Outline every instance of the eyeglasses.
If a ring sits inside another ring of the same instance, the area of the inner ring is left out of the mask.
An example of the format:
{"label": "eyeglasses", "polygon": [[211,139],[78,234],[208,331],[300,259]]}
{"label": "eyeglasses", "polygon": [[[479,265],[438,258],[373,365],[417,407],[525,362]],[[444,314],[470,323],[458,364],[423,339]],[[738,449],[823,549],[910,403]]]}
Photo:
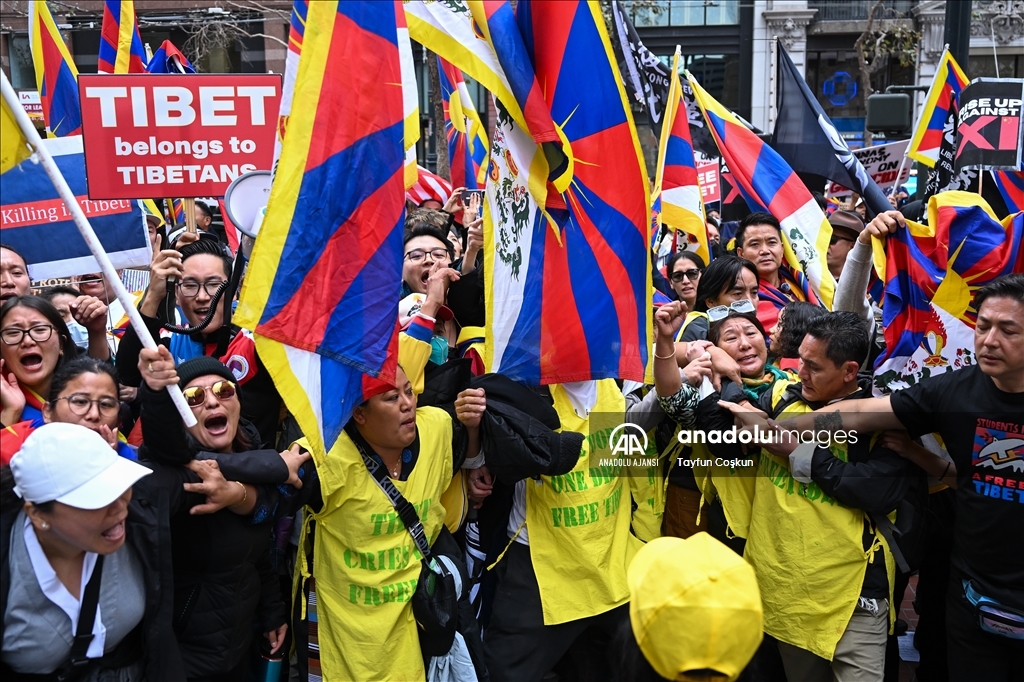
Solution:
{"label": "eyeglasses", "polygon": [[728,306],[718,306],[708,309],[707,313],[711,323],[727,318],[731,312],[742,313],[751,313],[755,312],[755,305],[748,299],[742,299],[732,303]]}
{"label": "eyeglasses", "polygon": [[437,248],[427,251],[416,249],[412,250],[405,254],[405,259],[413,263],[417,263],[423,261],[428,254],[433,262],[442,261],[447,261],[450,257],[449,252],[443,248]]}
{"label": "eyeglasses", "polygon": [[226,284],[226,280],[212,280],[201,283],[193,280],[185,280],[179,286],[179,290],[184,297],[191,298],[197,296],[201,287],[204,289],[207,294],[211,297],[215,296],[220,287]]}
{"label": "eyeglasses", "polygon": [[27,329],[23,329],[12,327],[7,328],[0,331],[0,337],[5,345],[15,346],[21,343],[26,335],[30,336],[32,340],[38,343],[44,342],[50,339],[55,328],[51,325],[38,325]]}
{"label": "eyeglasses", "polygon": [[[221,401],[230,399],[236,395],[236,386],[234,382],[225,380],[221,380],[208,387],[216,398]],[[193,386],[183,390],[183,394],[188,405],[193,408],[203,405],[206,400],[206,393],[207,387],[199,386]]]}
{"label": "eyeglasses", "polygon": [[120,410],[120,404],[118,400],[110,397],[106,397],[98,399],[91,399],[85,394],[74,394],[72,395],[59,398],[57,400],[67,400],[69,408],[73,414],[80,416],[85,416],[90,410],[92,405],[95,403],[101,415],[108,417],[114,416],[118,414]]}
{"label": "eyeglasses", "polygon": [[855,240],[844,237],[833,235],[830,239],[829,245],[832,246],[836,245],[840,241],[845,241],[852,242]]}
{"label": "eyeglasses", "polygon": [[701,274],[701,272],[698,268],[695,268],[683,271],[675,271],[670,276],[670,280],[674,283],[678,283],[682,282],[684,278],[688,279],[692,282],[697,281]]}

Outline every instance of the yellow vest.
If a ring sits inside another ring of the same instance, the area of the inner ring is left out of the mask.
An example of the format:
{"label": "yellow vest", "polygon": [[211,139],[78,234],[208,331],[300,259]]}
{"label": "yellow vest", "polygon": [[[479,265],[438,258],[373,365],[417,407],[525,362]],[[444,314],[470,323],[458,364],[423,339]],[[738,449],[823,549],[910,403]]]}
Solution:
{"label": "yellow vest", "polygon": [[[795,481],[790,471],[788,458],[780,458],[761,450],[744,557],[755,568],[764,607],[764,631],[774,637],[831,661],[837,644],[848,625],[861,592],[868,562],[884,560],[889,578],[890,602],[895,568],[893,560],[880,533],[867,553],[863,547],[863,534],[867,517],[861,510],[848,508],[824,493],[816,483],[805,484]],[[798,400],[783,411],[779,418],[789,418],[812,410],[804,402]],[[773,388],[773,405],[782,396],[789,382],[777,381]],[[842,461],[848,460],[845,446],[833,443],[829,449]],[[891,625],[897,609],[892,605],[889,611]]]}
{"label": "yellow vest", "polygon": [[[628,601],[629,591],[626,579],[626,567],[642,543],[630,533],[631,502],[628,488],[617,467],[600,468],[589,458],[595,443],[605,442],[613,427],[604,432],[590,433],[590,418],[577,415],[564,389],[559,385],[552,385],[551,392],[563,429],[587,435],[577,467],[567,474],[555,477],[542,476],[540,482],[526,480],[526,517],[532,562],[538,580],[545,625],[559,624],[604,613]],[[624,398],[612,379],[598,381],[598,398],[593,413],[624,414]]]}
{"label": "yellow vest", "polygon": [[[316,461],[324,503],[321,513],[306,512],[317,524],[314,542],[314,573],[316,577],[320,658],[325,681],[423,680],[425,673],[411,601],[421,569],[420,553],[391,503],[369,473],[351,439],[344,433],[323,461]],[[407,481],[392,481],[405,498],[415,506],[431,544],[437,538],[446,513],[439,500],[452,479],[452,427],[450,415],[437,408],[427,407],[417,409],[417,425],[420,447],[417,463]],[[303,555],[299,557],[300,571],[307,564]]]}

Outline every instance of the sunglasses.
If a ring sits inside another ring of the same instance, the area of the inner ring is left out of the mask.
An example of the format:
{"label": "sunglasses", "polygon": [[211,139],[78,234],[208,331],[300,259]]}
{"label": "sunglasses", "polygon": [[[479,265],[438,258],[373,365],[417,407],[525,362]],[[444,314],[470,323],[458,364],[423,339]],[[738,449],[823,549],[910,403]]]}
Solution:
{"label": "sunglasses", "polygon": [[701,270],[695,268],[683,271],[675,271],[670,276],[670,280],[675,283],[679,283],[683,281],[684,278],[688,279],[692,282],[697,281],[701,274]]}
{"label": "sunglasses", "polygon": [[[221,401],[233,398],[236,394],[236,386],[234,382],[225,380],[220,380],[208,387],[216,398]],[[182,391],[188,405],[193,408],[203,405],[206,401],[206,393],[207,387],[199,386],[194,386],[185,389]]]}
{"label": "sunglasses", "polygon": [[718,306],[708,309],[707,313],[710,321],[715,322],[722,320],[729,316],[731,312],[740,313],[752,313],[756,310],[754,304],[748,299],[742,299],[727,306]]}
{"label": "sunglasses", "polygon": [[834,235],[830,238],[829,246],[835,246],[838,242],[843,241],[853,242],[855,240],[847,238]]}

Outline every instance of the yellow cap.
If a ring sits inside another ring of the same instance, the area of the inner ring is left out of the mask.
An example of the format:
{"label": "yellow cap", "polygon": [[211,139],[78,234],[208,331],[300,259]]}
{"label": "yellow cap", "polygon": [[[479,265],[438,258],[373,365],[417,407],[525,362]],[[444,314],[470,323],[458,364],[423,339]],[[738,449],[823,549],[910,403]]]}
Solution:
{"label": "yellow cap", "polygon": [[710,669],[726,675],[731,682],[741,674],[757,650],[763,635],[763,614],[761,601],[753,568],[726,546],[702,531],[686,540],[672,537],[657,538],[640,549],[629,566],[630,616],[634,636],[647,661],[665,679],[675,679],[684,672]]}

